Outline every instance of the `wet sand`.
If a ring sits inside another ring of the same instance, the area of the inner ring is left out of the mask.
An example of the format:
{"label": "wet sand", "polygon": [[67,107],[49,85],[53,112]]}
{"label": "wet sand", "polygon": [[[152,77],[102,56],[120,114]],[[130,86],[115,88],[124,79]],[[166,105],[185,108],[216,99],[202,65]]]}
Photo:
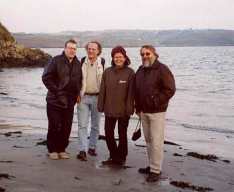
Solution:
{"label": "wet sand", "polygon": [[[94,157],[88,156],[88,162],[82,162],[76,159],[77,149],[77,138],[73,135],[70,139],[70,144],[67,150],[71,154],[71,159],[67,160],[48,160],[46,146],[43,145],[46,135],[46,131],[38,133],[26,127],[1,124],[0,129],[0,191],[13,192],[63,192],[68,191],[70,192],[85,191],[89,192],[94,191],[142,191],[176,192],[183,191],[217,191],[234,192],[234,158],[224,158],[214,154],[219,159],[201,159],[202,155],[197,151],[193,151],[193,148],[188,148],[183,142],[183,145],[172,145],[168,141],[165,145],[165,154],[162,174],[159,182],[154,183],[150,183],[145,182],[145,176],[138,173],[137,171],[139,167],[143,167],[147,165],[146,149],[143,142],[137,143],[141,146],[136,146],[134,142],[129,141],[129,153],[125,167],[114,167],[102,166],[100,162],[108,157],[108,153],[104,139],[98,141],[98,156]],[[190,152],[197,152],[198,155]]]}

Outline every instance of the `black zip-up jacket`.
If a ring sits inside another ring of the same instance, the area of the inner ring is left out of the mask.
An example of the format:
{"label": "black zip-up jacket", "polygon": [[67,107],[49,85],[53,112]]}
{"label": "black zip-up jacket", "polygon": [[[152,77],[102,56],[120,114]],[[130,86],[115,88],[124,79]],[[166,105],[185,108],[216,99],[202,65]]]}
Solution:
{"label": "black zip-up jacket", "polygon": [[42,76],[42,80],[48,91],[46,101],[50,104],[60,108],[67,108],[69,104],[70,105],[71,105],[70,101],[72,100],[72,104],[74,105],[76,101],[76,98],[79,96],[81,88],[82,80],[82,76],[81,65],[77,57],[74,57],[71,63],[70,64],[67,57],[66,57],[64,51],[62,54],[54,57],[48,64],[45,68]]}
{"label": "black zip-up jacket", "polygon": [[146,67],[140,66],[136,73],[135,78],[135,102],[136,112],[153,113],[164,112],[166,111],[168,106],[169,100],[174,94],[176,90],[175,83],[175,81],[173,75],[167,66],[161,63],[157,60],[150,67]]}

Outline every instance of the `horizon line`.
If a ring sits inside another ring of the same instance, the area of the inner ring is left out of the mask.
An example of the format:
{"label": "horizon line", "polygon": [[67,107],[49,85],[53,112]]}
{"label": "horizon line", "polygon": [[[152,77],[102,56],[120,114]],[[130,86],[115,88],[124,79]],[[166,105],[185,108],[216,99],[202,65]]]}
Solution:
{"label": "horizon line", "polygon": [[71,33],[78,32],[96,32],[113,31],[177,31],[191,31],[195,30],[199,31],[206,30],[219,30],[230,31],[234,31],[234,29],[216,28],[180,28],[172,28],[170,29],[113,29],[91,30],[68,30],[53,32],[25,32],[21,31],[15,32],[10,31],[10,33],[17,34],[17,33],[32,34],[53,34],[66,33],[73,32]]}

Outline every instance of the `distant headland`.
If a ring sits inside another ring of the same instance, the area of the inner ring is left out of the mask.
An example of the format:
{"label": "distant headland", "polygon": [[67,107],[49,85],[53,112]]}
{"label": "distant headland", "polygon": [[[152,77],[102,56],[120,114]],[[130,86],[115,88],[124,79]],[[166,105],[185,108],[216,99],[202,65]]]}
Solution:
{"label": "distant headland", "polygon": [[13,35],[18,42],[28,47],[41,48],[56,48],[63,47],[64,43],[67,39],[74,38],[78,40],[80,47],[84,47],[87,42],[91,40],[97,40],[101,42],[104,47],[113,47],[117,45],[121,45],[125,47],[138,47],[144,44],[152,44],[158,47],[175,47],[198,46],[234,46],[234,30],[212,29],[204,29],[200,30],[196,29],[188,29],[186,30],[114,30],[92,31],[67,31],[56,33],[14,33]]}

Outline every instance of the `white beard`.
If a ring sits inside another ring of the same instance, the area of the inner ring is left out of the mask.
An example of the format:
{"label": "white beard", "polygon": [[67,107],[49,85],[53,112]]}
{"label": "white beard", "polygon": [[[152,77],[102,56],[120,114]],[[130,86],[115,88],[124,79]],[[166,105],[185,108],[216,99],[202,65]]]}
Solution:
{"label": "white beard", "polygon": [[146,62],[143,62],[143,66],[146,67],[150,67],[151,65],[152,64],[148,61],[144,61]]}

